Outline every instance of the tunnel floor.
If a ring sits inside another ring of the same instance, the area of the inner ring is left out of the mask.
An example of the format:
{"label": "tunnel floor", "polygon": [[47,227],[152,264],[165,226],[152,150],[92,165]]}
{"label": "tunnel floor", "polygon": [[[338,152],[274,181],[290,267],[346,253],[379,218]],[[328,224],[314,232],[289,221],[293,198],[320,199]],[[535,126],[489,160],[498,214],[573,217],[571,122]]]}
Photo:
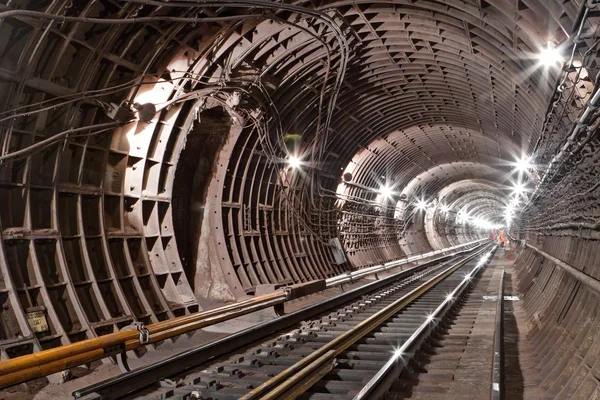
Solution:
{"label": "tunnel floor", "polygon": [[493,361],[496,308],[500,281],[504,270],[504,317],[505,335],[510,334],[509,339],[505,338],[505,354],[510,354],[510,359],[505,362],[505,378],[511,381],[511,392],[506,394],[505,399],[523,399],[523,387],[520,363],[519,346],[526,346],[526,338],[519,337],[519,330],[512,312],[513,308],[507,305],[516,301],[508,300],[513,297],[511,282],[507,279],[510,275],[515,259],[515,252],[499,249],[490,263],[477,279],[454,316],[444,323],[444,328],[438,337],[423,346],[414,358],[411,367],[416,373],[404,372],[398,390],[394,391],[392,398],[417,400],[450,399],[478,400],[489,399],[488,389],[491,385],[491,367]]}
{"label": "tunnel floor", "polygon": [[[526,318],[521,299],[514,301],[506,301],[504,305],[504,348],[505,364],[504,371],[506,399],[539,399],[543,397],[538,389],[535,377],[539,371],[534,370],[537,361],[533,351],[533,347],[525,334],[528,322]],[[516,267],[511,263],[507,267],[504,284],[505,296],[520,296],[514,279]]]}
{"label": "tunnel floor", "polygon": [[[536,367],[538,361],[533,354],[532,346],[525,334],[527,323],[521,301],[521,297],[514,279],[516,251],[499,249],[491,262],[478,279],[461,310],[452,322],[449,330],[440,343],[437,359],[424,366],[426,373],[421,372],[410,390],[396,393],[397,398],[426,399],[445,398],[456,398],[471,399],[488,398],[487,390],[480,390],[490,386],[490,370],[493,348],[495,309],[501,271],[505,270],[504,285],[504,386],[506,399],[541,399],[535,378],[538,371]],[[84,367],[76,369],[72,378],[63,384],[53,385],[39,380],[37,385],[12,389],[0,395],[2,400],[29,399],[69,398],[74,388],[97,382],[119,373],[117,365],[96,363],[88,369]],[[145,365],[186,349],[215,340],[228,334],[260,322],[270,316],[260,313],[215,326],[190,336],[181,337],[176,342],[167,342],[130,363],[135,367]],[[286,312],[290,312],[339,293],[340,288],[333,288],[286,304]],[[364,279],[353,284],[353,288],[366,284],[370,280]],[[350,284],[343,289],[351,289]]]}

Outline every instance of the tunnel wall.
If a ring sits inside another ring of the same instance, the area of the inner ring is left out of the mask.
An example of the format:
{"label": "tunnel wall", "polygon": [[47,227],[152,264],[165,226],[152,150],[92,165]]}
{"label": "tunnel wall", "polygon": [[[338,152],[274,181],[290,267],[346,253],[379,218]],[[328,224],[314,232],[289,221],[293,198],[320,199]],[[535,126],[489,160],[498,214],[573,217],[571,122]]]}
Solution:
{"label": "tunnel wall", "polygon": [[[532,249],[526,248],[515,263],[517,288],[522,295],[523,307],[525,311],[524,319],[527,323],[525,334],[532,348],[530,353],[533,358],[528,364],[536,374],[535,381],[538,385],[540,398],[581,399],[594,398],[600,390],[600,329],[600,296]],[[529,243],[547,253],[558,258],[595,279],[600,280],[600,252],[598,252],[599,238],[595,231],[588,231],[581,233],[567,232],[545,236],[530,234],[528,238]]]}
{"label": "tunnel wall", "polygon": [[[409,249],[402,250],[391,216],[364,210],[345,210],[360,221],[344,232],[332,198],[341,170],[360,149],[379,138],[369,170],[381,176],[391,164],[401,173],[408,161],[413,173],[446,160],[449,147],[457,160],[497,157],[507,140],[489,141],[491,137],[539,130],[543,124],[541,116],[553,87],[539,73],[515,82],[513,77],[529,65],[516,55],[541,43],[537,27],[539,13],[549,17],[539,23],[562,32],[556,21],[570,25],[578,4],[572,1],[532,6],[481,2],[481,6],[424,1],[397,9],[393,3],[361,4],[342,2],[327,11],[327,19],[270,9],[275,17],[292,23],[280,23],[260,11],[251,18],[231,19],[233,13],[224,6],[205,10],[112,1],[39,1],[14,2],[20,7],[60,16],[58,20],[18,16],[0,20],[0,68],[2,156],[22,150],[26,154],[0,164],[0,288],[2,357],[10,357],[115,331],[135,321],[151,323],[199,309],[190,282],[198,277],[186,274],[177,246],[172,197],[175,172],[188,132],[185,125],[197,110],[197,101],[209,95],[232,111],[236,106],[257,117],[266,110],[280,117],[281,132],[271,128],[268,137],[242,129],[230,152],[225,153],[209,189],[214,203],[207,203],[215,216],[209,220],[214,249],[202,263],[221,271],[233,297],[254,293],[259,284],[302,282],[431,248],[419,224],[412,226]],[[328,97],[344,72],[334,67],[348,65],[338,102],[331,101],[331,126],[323,130],[328,139],[323,159],[302,174],[286,172],[286,181],[280,179],[287,153],[266,154],[267,145],[284,136],[300,136],[303,149],[317,139],[317,116],[330,105],[318,102],[320,89]],[[132,101],[164,106],[151,120],[115,123],[113,112],[121,107],[132,111]],[[35,336],[27,322],[28,312],[46,313],[50,330]],[[346,249],[352,262],[334,262],[332,238],[355,245]],[[173,22],[169,17],[196,17],[223,13],[226,20]],[[72,21],[70,17],[124,20],[124,24]],[[345,40],[336,41],[324,21],[339,27]],[[39,151],[27,151],[30,146],[49,139],[53,142]],[[197,281],[195,294],[212,295]],[[458,240],[470,241],[469,233],[459,233]],[[388,28],[390,15],[398,13],[394,25]],[[389,35],[393,46],[386,46],[381,38]],[[246,95],[236,99],[231,86]],[[252,7],[235,12],[256,12]]]}

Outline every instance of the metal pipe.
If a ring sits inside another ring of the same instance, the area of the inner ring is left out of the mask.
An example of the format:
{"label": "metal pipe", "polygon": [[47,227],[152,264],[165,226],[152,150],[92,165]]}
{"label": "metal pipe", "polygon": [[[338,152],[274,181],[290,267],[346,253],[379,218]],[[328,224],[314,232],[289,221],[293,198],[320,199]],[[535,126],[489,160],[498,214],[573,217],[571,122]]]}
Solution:
{"label": "metal pipe", "polygon": [[540,249],[529,244],[525,245],[530,248],[546,258],[564,270],[573,277],[595,292],[600,296],[600,282],[594,278],[580,271],[574,267],[555,257],[545,252]]}
{"label": "metal pipe", "polygon": [[[56,359],[45,363],[35,364],[28,366],[21,365],[21,369],[17,369],[11,372],[0,374],[0,388],[11,386],[17,383],[49,375],[50,374],[104,358],[110,355],[104,352],[106,347],[100,347],[98,348],[92,348],[87,351],[71,355],[67,357]],[[215,316],[168,329],[151,334],[147,344],[153,343],[221,322],[255,311],[281,303],[281,301],[276,298],[269,301],[237,310],[222,314],[215,314]],[[134,332],[135,338],[118,344],[124,346],[118,349],[118,353],[134,349],[141,346],[139,339],[139,333],[136,331],[126,331],[125,332]]]}
{"label": "metal pipe", "polygon": [[[330,287],[361,278],[365,276],[377,273],[404,265],[450,251],[471,245],[476,245],[490,239],[481,239],[463,244],[449,247],[425,253],[420,254],[397,260],[388,262],[381,264],[340,275],[326,279],[326,286]],[[469,251],[469,249],[464,251]]]}
{"label": "metal pipe", "polygon": [[[0,362],[0,388],[11,386],[26,381],[109,356],[104,350],[106,349],[124,346],[118,350],[131,350],[145,344],[140,342],[140,334],[136,329],[118,332],[31,354]],[[288,298],[285,290],[272,293],[210,310],[175,318],[146,326],[150,335],[147,343],[151,343],[222,321],[278,304],[282,303]],[[171,332],[170,336],[164,332]]]}

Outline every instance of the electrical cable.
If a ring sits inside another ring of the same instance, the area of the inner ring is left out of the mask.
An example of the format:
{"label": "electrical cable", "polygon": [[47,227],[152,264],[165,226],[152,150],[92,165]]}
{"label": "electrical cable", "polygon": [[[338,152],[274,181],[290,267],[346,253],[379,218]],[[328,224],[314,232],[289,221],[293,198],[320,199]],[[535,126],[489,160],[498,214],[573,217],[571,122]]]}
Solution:
{"label": "electrical cable", "polygon": [[214,17],[203,17],[199,18],[181,17],[166,16],[154,17],[138,17],[118,19],[112,18],[79,17],[53,14],[39,11],[6,9],[0,12],[0,19],[12,17],[29,17],[39,19],[52,20],[62,22],[86,23],[99,24],[117,25],[141,23],[154,22],[182,22],[187,23],[210,22],[238,21],[241,19],[249,19],[259,17],[257,14],[244,14],[232,16]]}
{"label": "electrical cable", "polygon": [[[120,125],[120,122],[108,122],[70,129],[56,134],[48,138],[22,149],[0,156],[0,164],[10,160],[26,157],[35,152],[42,150],[55,143],[61,140],[76,137],[93,135],[108,131]],[[87,131],[92,129],[98,129],[97,131],[91,132],[84,135],[74,135],[77,133]]]}

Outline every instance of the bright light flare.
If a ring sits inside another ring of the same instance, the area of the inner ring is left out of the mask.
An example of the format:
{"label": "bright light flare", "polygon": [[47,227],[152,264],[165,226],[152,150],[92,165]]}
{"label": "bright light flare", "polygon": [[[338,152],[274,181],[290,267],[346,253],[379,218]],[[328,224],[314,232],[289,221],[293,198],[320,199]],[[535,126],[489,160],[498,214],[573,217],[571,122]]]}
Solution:
{"label": "bright light flare", "polygon": [[422,211],[426,210],[428,206],[428,203],[424,200],[422,199],[418,201],[416,205],[417,209],[418,209]]}
{"label": "bright light flare", "polygon": [[525,187],[522,183],[518,183],[514,185],[513,190],[513,194],[517,195],[521,195],[525,193],[526,188]]}
{"label": "bright light flare", "polygon": [[513,165],[515,166],[516,171],[521,172],[526,172],[533,167],[532,162],[531,164],[531,159],[527,157],[523,157],[515,162]]}
{"label": "bright light flare", "polygon": [[288,166],[293,169],[296,169],[300,167],[301,163],[300,158],[294,155],[289,155],[288,159],[287,160]]}
{"label": "bright light flare", "polygon": [[384,185],[379,189],[379,193],[385,198],[391,198],[393,195],[394,194],[392,188],[386,185]]}
{"label": "bright light flare", "polygon": [[562,64],[564,61],[564,59],[559,50],[559,49],[553,46],[552,42],[549,41],[544,49],[539,53],[538,58],[540,65],[547,67],[554,66],[558,64]]}
{"label": "bright light flare", "polygon": [[444,213],[448,213],[450,211],[450,207],[445,204],[442,204],[441,207],[441,211]]}

